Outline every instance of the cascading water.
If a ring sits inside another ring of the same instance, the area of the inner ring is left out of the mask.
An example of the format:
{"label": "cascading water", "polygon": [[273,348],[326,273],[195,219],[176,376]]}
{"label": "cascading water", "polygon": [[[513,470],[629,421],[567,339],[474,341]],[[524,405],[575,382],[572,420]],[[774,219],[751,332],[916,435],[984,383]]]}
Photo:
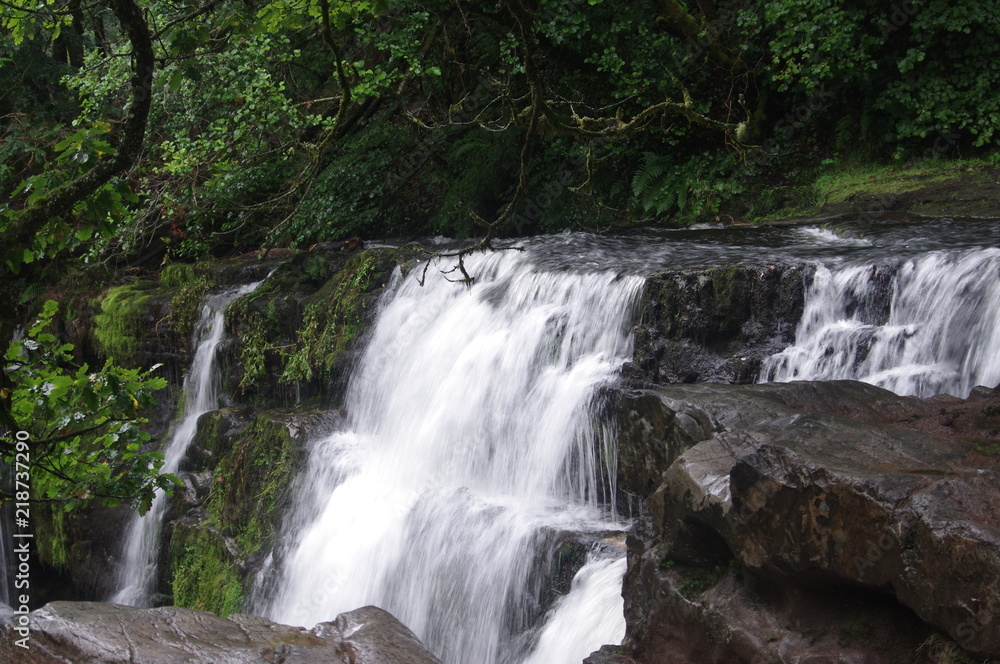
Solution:
{"label": "cascading water", "polygon": [[560,600],[542,630],[536,647],[523,664],[551,664],[555,662],[579,663],[593,652],[595,644],[615,644],[620,642],[626,628],[621,593],[622,581],[626,568],[626,559],[620,558],[597,558],[589,560],[576,576],[569,594]]}
{"label": "cascading water", "polygon": [[[218,408],[218,371],[216,363],[216,350],[223,338],[225,310],[230,303],[256,289],[263,281],[237,287],[206,298],[194,335],[196,350],[190,371],[184,380],[183,391],[184,407],[183,416],[174,429],[169,443],[163,451],[164,456],[163,473],[175,473],[195,436],[198,418],[205,413]],[[157,496],[145,516],[135,515],[127,533],[123,553],[123,561],[117,577],[118,589],[110,600],[115,603],[144,607],[152,605],[162,522],[167,502],[163,496]]]}
{"label": "cascading water", "polygon": [[797,329],[795,344],[766,360],[761,372],[762,381],[855,379],[881,386],[900,394],[926,397],[943,392],[964,398],[977,385],[996,386],[1000,380],[1000,248],[933,251],[899,263],[871,262],[832,267],[818,266],[807,292],[804,312]]}
{"label": "cascading water", "polygon": [[[286,549],[278,551],[259,579],[255,610],[284,623],[311,625],[368,603],[391,611],[448,664],[518,662],[527,655],[540,614],[545,570],[538,567],[561,535],[583,532],[599,533],[624,527],[605,506],[614,493],[614,473],[601,464],[605,438],[593,421],[597,388],[610,382],[631,353],[631,313],[642,284],[641,277],[547,269],[528,252],[507,252],[466,260],[478,281],[468,288],[431,277],[422,288],[412,274],[382,310],[360,365],[352,376],[347,397],[348,426],[313,445],[297,500],[285,527]],[[624,637],[620,592],[625,563],[594,559],[579,586],[552,610],[551,620],[567,613],[579,598],[608,600],[611,617],[579,638],[577,648],[588,651]],[[570,652],[545,657],[549,664],[580,661]]]}

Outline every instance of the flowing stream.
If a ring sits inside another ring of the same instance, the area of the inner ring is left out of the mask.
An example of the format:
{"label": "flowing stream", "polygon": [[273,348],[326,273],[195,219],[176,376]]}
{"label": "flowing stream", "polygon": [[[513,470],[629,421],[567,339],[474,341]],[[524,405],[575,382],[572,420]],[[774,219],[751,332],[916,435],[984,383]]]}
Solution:
{"label": "flowing stream", "polygon": [[[613,512],[615,458],[609,432],[594,423],[598,389],[611,381],[630,355],[633,308],[643,281],[637,276],[550,268],[531,250],[474,257],[466,262],[478,280],[470,288],[446,281],[432,269],[423,288],[418,283],[419,269],[405,279],[381,311],[361,363],[352,376],[347,397],[348,426],[315,443],[284,533],[287,544],[263,571],[255,609],[282,623],[311,625],[368,603],[384,607],[409,627],[448,664],[517,662],[552,640],[536,634],[555,548],[583,533],[602,534],[624,528]],[[574,645],[585,653],[625,636],[620,593],[624,563],[621,552],[596,555],[571,595],[606,604],[597,612],[583,612],[567,597],[553,608],[550,620],[572,620],[586,632]],[[544,656],[548,664],[581,661],[570,651]]]}
{"label": "flowing stream", "polygon": [[965,397],[975,385],[997,386],[1000,377],[1000,248],[937,250],[901,260],[854,262],[836,266],[818,265],[806,293],[805,308],[792,346],[766,360],[760,379],[773,381],[855,379],[880,386],[900,394],[927,397],[942,393]]}
{"label": "flowing stream", "polygon": [[[219,377],[216,362],[216,350],[223,338],[225,310],[232,302],[256,289],[263,281],[245,285],[206,297],[194,334],[196,352],[189,372],[184,381],[183,390],[183,415],[175,427],[169,442],[163,451],[164,456],[163,473],[176,473],[196,433],[198,417],[218,408],[218,391]],[[162,495],[157,495],[145,516],[134,516],[128,528],[123,551],[123,559],[117,576],[118,588],[110,602],[140,607],[148,607],[154,603],[154,593],[161,529],[167,502]]]}

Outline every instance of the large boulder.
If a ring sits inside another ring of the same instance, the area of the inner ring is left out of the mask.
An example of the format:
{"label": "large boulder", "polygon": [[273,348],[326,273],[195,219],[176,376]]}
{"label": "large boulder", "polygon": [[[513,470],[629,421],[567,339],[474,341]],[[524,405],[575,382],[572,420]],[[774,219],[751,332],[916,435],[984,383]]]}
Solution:
{"label": "large boulder", "polygon": [[[979,453],[996,435],[1000,417],[1000,393],[979,387],[968,400],[943,397],[925,400],[898,396],[867,384],[844,381],[746,386],[678,385],[624,394],[622,432],[623,458],[663,462],[659,486],[646,496],[645,510],[630,540],[630,562],[625,589],[631,644],[649,640],[665,625],[678,623],[675,610],[663,605],[674,593],[668,580],[688,570],[723,570],[732,564],[773,588],[843,593],[874,592],[895,599],[930,626],[940,629],[966,650],[981,655],[1000,656],[1000,468],[995,458]],[[633,462],[646,486],[651,475],[646,463]],[[620,483],[632,487],[638,483],[622,476]],[[778,604],[789,605],[788,591]],[[686,450],[677,442],[690,440]]]}
{"label": "large boulder", "polygon": [[224,619],[213,614],[176,607],[141,609],[112,604],[88,602],[53,602],[30,614],[30,636],[24,649],[17,644],[22,637],[13,624],[5,626],[0,637],[0,661],[22,664],[63,664],[68,661],[93,664],[262,664],[440,664],[439,660],[425,649],[413,633],[387,612],[371,606],[345,613],[310,630],[278,624],[259,617],[237,614]]}

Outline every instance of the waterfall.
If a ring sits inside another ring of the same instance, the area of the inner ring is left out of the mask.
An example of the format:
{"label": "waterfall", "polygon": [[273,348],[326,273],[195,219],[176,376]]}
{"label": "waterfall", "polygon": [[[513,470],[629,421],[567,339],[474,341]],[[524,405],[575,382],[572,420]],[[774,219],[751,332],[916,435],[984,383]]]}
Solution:
{"label": "waterfall", "polygon": [[[231,289],[206,297],[194,334],[196,352],[189,372],[185,378],[183,386],[183,415],[174,428],[169,442],[162,452],[165,457],[161,473],[175,473],[195,436],[199,416],[218,408],[218,369],[216,363],[216,350],[223,338],[225,310],[230,303],[256,289],[262,281]],[[167,501],[162,495],[157,495],[145,516],[134,515],[126,535],[122,563],[117,576],[118,589],[109,601],[116,603],[142,607],[150,606],[153,602],[161,529]]]}
{"label": "waterfall", "polygon": [[[416,282],[422,270],[414,270],[382,308],[362,359],[351,377],[346,400],[348,425],[313,444],[284,533],[285,548],[277,550],[258,583],[253,609],[281,622],[308,626],[366,604],[376,604],[392,612],[447,664],[520,662],[526,656],[546,610],[541,603],[553,544],[571,533],[603,533],[624,528],[607,506],[614,496],[614,474],[607,466],[611,442],[594,423],[598,389],[611,381],[631,353],[632,311],[643,282],[640,277],[557,269],[533,260],[531,250],[471,257],[465,263],[478,280],[470,288],[438,278],[433,268],[423,288]],[[594,629],[579,639],[578,648],[591,650],[625,636],[620,597],[623,560],[587,572],[581,598],[610,597],[610,629]],[[568,595],[550,615],[556,617],[571,602]],[[562,653],[549,664],[580,661]]]}
{"label": "waterfall", "polygon": [[897,263],[871,263],[818,267],[807,290],[804,310],[793,345],[765,360],[761,375],[762,380],[781,381],[804,380],[857,379],[886,388],[899,394],[926,397],[941,393],[964,397],[977,385],[996,386],[1000,379],[1000,248],[981,248],[964,250],[934,251]]}
{"label": "waterfall", "polygon": [[591,558],[574,579],[570,593],[558,602],[540,635],[537,646],[523,664],[551,664],[555,662],[579,663],[594,651],[593,644],[615,644],[620,642],[626,628],[623,612],[622,583],[626,568],[625,557],[612,558]]}

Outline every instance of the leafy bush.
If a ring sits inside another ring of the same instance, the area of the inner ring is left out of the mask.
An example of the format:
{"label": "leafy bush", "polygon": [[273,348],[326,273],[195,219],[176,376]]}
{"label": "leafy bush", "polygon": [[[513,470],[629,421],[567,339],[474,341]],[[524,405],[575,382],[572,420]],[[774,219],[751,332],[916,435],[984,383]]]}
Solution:
{"label": "leafy bush", "polygon": [[[159,474],[163,457],[157,453],[142,452],[142,447],[151,437],[140,427],[147,420],[139,414],[154,402],[153,392],[166,386],[166,381],[148,372],[122,368],[108,363],[99,371],[91,371],[87,364],[77,365],[72,357],[73,344],[63,344],[48,330],[58,309],[55,301],[48,301],[25,338],[10,343],[5,354],[5,369],[12,383],[11,414],[19,428],[28,434],[32,467],[36,470],[32,478],[33,497],[64,504],[68,510],[99,498],[108,506],[128,501],[142,513],[148,510],[157,489],[168,490],[180,482],[171,475]],[[3,460],[14,467],[15,446],[4,451]]]}

